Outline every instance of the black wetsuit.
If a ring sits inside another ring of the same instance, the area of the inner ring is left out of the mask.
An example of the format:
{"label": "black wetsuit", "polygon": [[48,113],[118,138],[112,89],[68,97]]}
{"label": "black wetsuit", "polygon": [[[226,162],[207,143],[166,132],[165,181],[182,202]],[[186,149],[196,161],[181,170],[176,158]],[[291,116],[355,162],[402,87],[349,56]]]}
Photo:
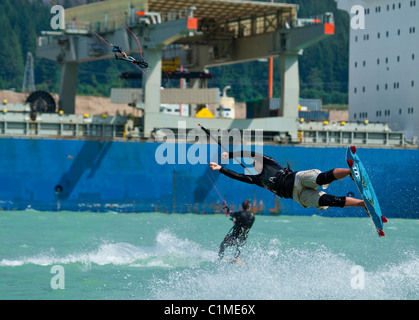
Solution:
{"label": "black wetsuit", "polygon": [[253,224],[255,220],[255,217],[251,211],[239,211],[237,212],[230,213],[230,216],[235,219],[234,226],[230,230],[224,239],[220,246],[219,255],[220,260],[224,256],[224,252],[227,247],[236,245],[236,252],[234,258],[237,259],[240,254],[240,249],[245,243],[247,239],[248,233]]}
{"label": "black wetsuit", "polygon": [[258,161],[263,161],[263,169],[259,174],[253,175],[239,174],[223,167],[218,171],[229,177],[250,184],[254,184],[267,189],[284,198],[292,198],[293,189],[296,172],[292,171],[289,166],[284,168],[274,159],[268,156],[253,152],[247,151],[229,152],[229,158],[254,158]]}
{"label": "black wetsuit", "polygon": [[[263,161],[263,167],[261,172],[256,175],[239,174],[223,167],[218,171],[231,178],[250,184],[255,184],[263,188],[266,188],[282,198],[293,198],[293,194],[296,171],[292,171],[288,166],[284,168],[274,159],[268,156],[251,151],[229,152],[229,158],[253,158],[257,161]],[[323,194],[319,200],[319,206],[344,207],[345,205],[346,197],[338,197],[327,194]],[[325,172],[323,172],[318,175],[316,182],[319,186],[329,184],[336,180],[332,170]]]}

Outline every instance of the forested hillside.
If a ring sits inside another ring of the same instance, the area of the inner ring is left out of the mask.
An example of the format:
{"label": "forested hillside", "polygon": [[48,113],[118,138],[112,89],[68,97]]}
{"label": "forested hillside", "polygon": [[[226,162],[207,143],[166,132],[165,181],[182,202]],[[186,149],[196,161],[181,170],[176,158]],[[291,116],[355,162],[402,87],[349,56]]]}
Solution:
{"label": "forested hillside", "polygon": [[[306,49],[299,60],[300,84],[300,96],[306,98],[321,98],[324,104],[347,104],[349,44],[349,17],[347,13],[337,9],[335,0],[283,0],[274,2],[285,2],[299,5],[298,18],[306,18],[328,12],[333,12],[335,20],[335,35]],[[212,82],[218,82],[218,86],[222,88],[228,84],[232,87],[230,94],[243,100],[251,98],[259,98],[267,96],[268,88],[268,63],[255,61],[241,64],[214,68],[210,69],[216,79]],[[279,64],[278,59],[274,61],[274,97],[279,97],[280,91]],[[263,2],[271,2],[267,1],[259,0]],[[243,74],[248,75],[243,78]]]}
{"label": "forested hillside", "polygon": [[[321,98],[324,104],[334,103],[347,104],[349,18],[347,14],[337,9],[335,0],[281,0],[280,2],[295,3],[299,5],[299,18],[307,17],[328,12],[333,12],[336,24],[335,35],[321,42],[306,49],[300,59],[300,96],[307,98]],[[0,57],[0,89],[7,89],[14,88],[20,92],[22,85],[26,56],[28,51],[35,53],[36,36],[43,30],[49,30],[51,15],[50,10],[51,2],[46,0],[1,0],[0,5],[0,27],[3,32],[0,42],[2,53]],[[245,63],[213,68],[209,70],[215,77],[209,81],[209,86],[222,88],[229,85],[233,88],[227,93],[241,101],[263,97],[267,96],[268,78],[268,63],[255,61]],[[112,86],[128,86],[130,85],[117,77],[119,73],[130,70],[128,66],[116,63],[113,59],[80,64],[77,90],[78,94],[87,94],[108,96]],[[59,81],[59,67],[56,63],[35,57],[35,81],[37,89],[42,89],[58,93]],[[274,65],[274,96],[279,97],[280,80],[279,75],[279,66],[277,58]],[[64,7],[92,1],[74,0],[59,1]]]}

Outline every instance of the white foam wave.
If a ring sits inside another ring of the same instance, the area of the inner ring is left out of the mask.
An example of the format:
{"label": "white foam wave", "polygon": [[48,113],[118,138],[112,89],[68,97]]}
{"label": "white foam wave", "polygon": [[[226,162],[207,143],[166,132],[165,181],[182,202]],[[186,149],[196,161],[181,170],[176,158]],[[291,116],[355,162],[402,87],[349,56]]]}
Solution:
{"label": "white foam wave", "polygon": [[31,256],[0,260],[0,266],[16,267],[28,264],[44,266],[75,264],[80,264],[84,267],[112,265],[123,265],[136,268],[165,268],[170,270],[153,277],[147,284],[147,297],[153,299],[195,299],[234,299],[241,300],[264,299],[419,299],[419,258],[416,251],[408,252],[396,261],[383,264],[373,269],[365,267],[364,288],[353,288],[354,268],[358,264],[346,256],[314,243],[306,243],[297,248],[293,248],[277,239],[271,239],[268,244],[248,243],[243,253],[244,265],[234,265],[217,261],[217,249],[210,250],[195,242],[178,236],[167,230],[162,230],[157,233],[152,246],[144,246],[121,242],[114,243],[102,242],[94,249],[60,256],[55,250]]}
{"label": "white foam wave", "polygon": [[217,258],[215,253],[204,249],[198,244],[187,239],[181,239],[172,234],[167,230],[161,230],[156,237],[156,242],[154,246],[136,246],[132,244],[123,242],[113,243],[101,243],[97,250],[93,250],[88,252],[80,252],[66,255],[61,257],[51,253],[47,254],[43,253],[33,256],[14,259],[1,259],[0,266],[10,266],[14,267],[26,264],[33,264],[43,266],[47,266],[57,264],[66,264],[79,263],[89,266],[93,264],[100,265],[129,265],[135,267],[148,267],[153,266],[162,267],[191,266],[196,265],[204,261],[213,261]]}
{"label": "white foam wave", "polygon": [[384,266],[379,270],[371,271],[365,270],[363,287],[357,286],[354,281],[357,274],[356,264],[348,259],[344,255],[331,252],[325,248],[311,245],[307,248],[294,248],[284,249],[276,245],[266,248],[254,247],[243,257],[245,261],[244,265],[221,263],[196,270],[190,269],[170,273],[167,279],[154,280],[150,289],[155,299],[221,299],[236,299],[240,300],[257,299],[404,299],[415,299],[419,297],[418,279],[419,275],[419,258],[412,258],[393,266]]}

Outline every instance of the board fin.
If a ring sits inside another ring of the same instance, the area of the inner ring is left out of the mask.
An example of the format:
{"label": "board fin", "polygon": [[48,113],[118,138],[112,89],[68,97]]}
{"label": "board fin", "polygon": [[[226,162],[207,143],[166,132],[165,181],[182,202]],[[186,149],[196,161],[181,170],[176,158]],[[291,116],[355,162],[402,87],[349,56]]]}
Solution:
{"label": "board fin", "polygon": [[356,148],[355,146],[351,146],[350,148],[353,154],[355,154],[357,149]]}
{"label": "board fin", "polygon": [[388,222],[387,218],[382,215],[381,214],[381,219],[383,223],[387,223]]}
{"label": "board fin", "polygon": [[380,237],[386,236],[385,235],[385,234],[383,230],[379,229],[377,229],[377,231]]}
{"label": "board fin", "polygon": [[352,168],[353,164],[354,166],[354,161],[352,159],[348,159],[347,162],[350,168]]}

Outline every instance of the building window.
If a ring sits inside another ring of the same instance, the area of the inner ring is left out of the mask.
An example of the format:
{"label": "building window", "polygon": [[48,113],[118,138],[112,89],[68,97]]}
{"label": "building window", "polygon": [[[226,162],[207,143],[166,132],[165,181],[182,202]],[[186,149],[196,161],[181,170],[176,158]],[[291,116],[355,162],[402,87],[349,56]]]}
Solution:
{"label": "building window", "polygon": [[412,60],[415,60],[415,54],[413,52],[412,56]]}
{"label": "building window", "polygon": [[399,110],[399,115],[401,115],[402,111],[401,107]]}
{"label": "building window", "polygon": [[354,91],[355,95],[357,92],[357,88],[355,86]]}
{"label": "building window", "polygon": [[397,62],[400,62],[400,56],[397,56]]}
{"label": "building window", "polygon": [[377,91],[379,91],[379,85],[377,85],[376,88]]}
{"label": "building window", "polygon": [[357,68],[357,62],[355,62],[355,68]]}
{"label": "building window", "polygon": [[388,88],[388,84],[386,82],[385,86],[385,90],[389,89]]}
{"label": "building window", "polygon": [[386,31],[386,36],[388,39],[389,35],[389,31]]}
{"label": "building window", "polygon": [[411,86],[414,87],[414,80],[411,81]]}
{"label": "building window", "polygon": [[413,107],[409,108],[408,109],[408,114],[413,114]]}
{"label": "building window", "polygon": [[398,30],[398,35],[402,34],[401,33],[401,30],[399,28]]}
{"label": "building window", "polygon": [[362,91],[363,92],[365,92],[365,86],[363,86]]}
{"label": "building window", "polygon": [[381,64],[380,63],[380,59],[378,57],[377,61],[377,65]]}
{"label": "building window", "polygon": [[364,59],[363,64],[364,68],[366,65],[366,61]]}

